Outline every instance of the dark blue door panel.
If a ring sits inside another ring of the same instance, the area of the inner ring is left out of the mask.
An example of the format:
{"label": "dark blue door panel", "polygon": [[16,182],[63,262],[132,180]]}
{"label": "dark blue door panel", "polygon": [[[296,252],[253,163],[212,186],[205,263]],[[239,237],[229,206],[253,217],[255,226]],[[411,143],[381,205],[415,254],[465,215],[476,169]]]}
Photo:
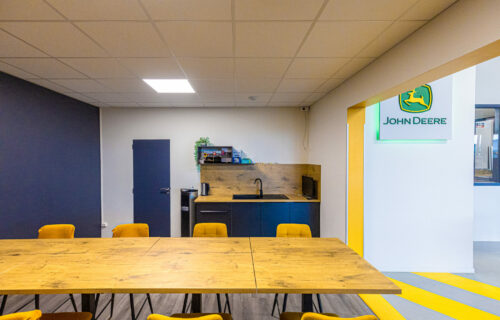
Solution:
{"label": "dark blue door panel", "polygon": [[266,203],[261,205],[261,226],[262,236],[267,237],[276,237],[276,230],[277,226],[281,223],[290,223],[290,203]]}
{"label": "dark blue door panel", "polygon": [[148,223],[150,230],[150,236],[161,236],[166,237],[170,236],[170,140],[134,140],[133,144],[134,208],[134,223]]}
{"label": "dark blue door panel", "polygon": [[232,203],[232,224],[231,222],[232,235],[234,237],[258,237],[262,235],[261,230],[261,214],[260,210],[261,205],[258,203]]}

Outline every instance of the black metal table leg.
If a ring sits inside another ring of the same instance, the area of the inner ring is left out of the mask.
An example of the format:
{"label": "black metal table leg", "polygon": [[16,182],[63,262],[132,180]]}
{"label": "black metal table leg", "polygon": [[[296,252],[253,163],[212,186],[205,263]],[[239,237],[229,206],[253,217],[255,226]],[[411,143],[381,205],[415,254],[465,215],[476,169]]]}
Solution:
{"label": "black metal table leg", "polygon": [[201,313],[202,311],[202,295],[200,294],[192,294],[191,305],[191,312],[194,313]]}
{"label": "black metal table leg", "polygon": [[93,294],[81,294],[82,310],[82,312],[90,312],[92,315],[92,320],[95,320],[96,306],[96,302],[95,295]]}
{"label": "black metal table leg", "polygon": [[313,312],[313,303],[312,294],[302,294],[302,312]]}

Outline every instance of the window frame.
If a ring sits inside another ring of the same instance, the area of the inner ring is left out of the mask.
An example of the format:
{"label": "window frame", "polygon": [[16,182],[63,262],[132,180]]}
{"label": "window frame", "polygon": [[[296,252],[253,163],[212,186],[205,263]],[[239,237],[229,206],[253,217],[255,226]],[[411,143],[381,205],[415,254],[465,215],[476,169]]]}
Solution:
{"label": "window frame", "polygon": [[[474,147],[473,156],[474,161],[473,172],[474,186],[500,186],[500,157],[498,154],[500,151],[500,138],[492,141],[495,147],[495,140],[496,142],[497,157],[493,156],[493,179],[497,179],[495,181],[480,183],[482,182],[476,182],[475,177],[475,149]],[[500,135],[500,104],[475,104],[475,109],[495,109],[494,128],[493,134]],[[475,128],[476,118],[474,121],[474,135],[476,132],[476,126]]]}

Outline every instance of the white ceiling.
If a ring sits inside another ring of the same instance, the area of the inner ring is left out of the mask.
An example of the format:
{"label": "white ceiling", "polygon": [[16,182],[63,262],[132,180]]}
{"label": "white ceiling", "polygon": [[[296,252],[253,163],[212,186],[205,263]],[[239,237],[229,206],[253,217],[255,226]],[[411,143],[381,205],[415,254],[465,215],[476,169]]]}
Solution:
{"label": "white ceiling", "polygon": [[[296,106],[310,105],[451,5],[456,0],[0,0],[0,70],[77,99],[99,106]],[[141,78],[188,78],[197,94],[158,94],[143,82]]]}

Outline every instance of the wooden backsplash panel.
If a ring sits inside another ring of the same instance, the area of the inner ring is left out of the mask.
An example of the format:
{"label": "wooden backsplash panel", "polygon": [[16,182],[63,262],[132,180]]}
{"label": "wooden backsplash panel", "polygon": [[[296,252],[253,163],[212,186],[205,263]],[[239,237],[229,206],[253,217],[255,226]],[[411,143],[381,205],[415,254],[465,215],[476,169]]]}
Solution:
{"label": "wooden backsplash panel", "polygon": [[221,164],[213,165],[202,165],[200,173],[201,182],[210,183],[210,194],[252,194],[257,192],[258,188],[254,181],[257,178],[262,178],[264,193],[302,194],[302,175],[307,175],[312,177],[318,181],[319,190],[320,190],[321,170],[321,165],[301,164],[268,164],[258,163],[253,165],[225,165]]}

